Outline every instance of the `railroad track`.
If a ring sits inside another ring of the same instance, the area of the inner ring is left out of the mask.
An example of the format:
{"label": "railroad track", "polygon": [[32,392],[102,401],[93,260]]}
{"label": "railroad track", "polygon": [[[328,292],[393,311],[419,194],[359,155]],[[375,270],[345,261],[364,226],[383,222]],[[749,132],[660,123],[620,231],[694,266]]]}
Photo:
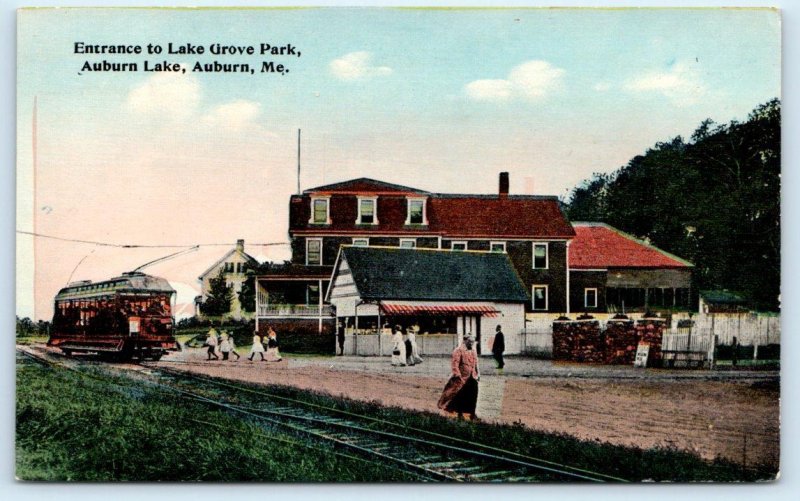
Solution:
{"label": "railroad track", "polygon": [[[159,367],[153,364],[142,364],[138,374],[150,384],[181,397],[223,409],[266,427],[276,429],[328,446],[345,455],[355,455],[373,463],[389,464],[406,470],[421,480],[468,482],[541,482],[564,481],[587,482],[625,482],[626,480],[596,472],[519,454],[485,444],[468,441],[375,418],[279,395],[268,390],[199,375],[185,371]],[[26,355],[51,364],[57,363],[40,355],[21,351]],[[79,369],[66,367],[81,373]]]}

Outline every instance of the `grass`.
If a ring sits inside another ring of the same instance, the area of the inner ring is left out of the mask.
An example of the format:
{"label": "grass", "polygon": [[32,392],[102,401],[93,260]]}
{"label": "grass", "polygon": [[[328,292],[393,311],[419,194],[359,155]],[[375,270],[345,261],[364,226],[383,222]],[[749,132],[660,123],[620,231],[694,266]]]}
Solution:
{"label": "grass", "polygon": [[386,466],[377,466],[359,459],[333,454],[332,450],[300,441],[296,438],[261,428],[252,423],[202,405],[181,401],[176,403],[174,397],[144,386],[134,386],[130,380],[118,379],[116,383],[81,376],[64,370],[24,364],[17,367],[16,475],[19,479],[33,481],[261,481],[269,482],[406,481],[414,479],[407,474]]}
{"label": "grass", "polygon": [[[176,402],[173,397],[120,378],[115,384],[76,375],[64,370],[21,364],[17,369],[17,476],[24,480],[45,480],[108,481],[112,480],[171,481],[184,480],[313,482],[318,481],[370,482],[414,480],[403,472],[332,454],[330,449],[319,449],[290,436],[262,429],[247,421],[196,403]],[[273,385],[268,392],[324,406],[370,416],[404,426],[494,446],[523,454],[635,481],[750,481],[775,479],[777,466],[742,467],[721,459],[711,462],[675,449],[641,449],[575,439],[570,436],[533,431],[521,425],[500,425],[457,421],[430,413],[415,412]],[[377,423],[370,425],[384,430],[389,425]]]}
{"label": "grass", "polygon": [[48,341],[49,337],[47,336],[27,336],[23,337],[16,337],[15,343],[21,345],[44,344]]}

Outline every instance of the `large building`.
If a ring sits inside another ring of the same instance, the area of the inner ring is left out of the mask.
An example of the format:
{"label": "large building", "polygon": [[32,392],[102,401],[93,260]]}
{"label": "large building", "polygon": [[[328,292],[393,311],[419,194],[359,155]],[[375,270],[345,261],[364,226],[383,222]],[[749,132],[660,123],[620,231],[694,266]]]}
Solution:
{"label": "large building", "polygon": [[[406,328],[414,324],[421,334],[441,335],[454,334],[457,340],[464,334],[472,334],[476,339],[478,353],[491,351],[489,344],[498,324],[506,332],[519,332],[524,328],[525,306],[529,301],[529,296],[507,254],[498,252],[451,251],[447,250],[342,246],[338,256],[326,300],[334,306],[338,324],[347,329],[380,333],[386,330],[385,326],[400,325]],[[518,336],[510,336],[506,346],[507,353],[518,353],[520,349]]]}
{"label": "large building", "polygon": [[525,312],[555,313],[568,311],[568,242],[576,235],[562,211],[556,196],[510,195],[508,173],[501,173],[497,195],[480,195],[433,193],[409,187],[363,178],[312,188],[290,198],[289,235],[292,247],[292,264],[275,269],[257,278],[257,322],[259,326],[267,323],[279,325],[288,322],[321,332],[331,331],[335,325],[333,311],[324,299],[340,247],[344,245],[467,251],[499,252],[507,254],[529,297],[525,305]]}

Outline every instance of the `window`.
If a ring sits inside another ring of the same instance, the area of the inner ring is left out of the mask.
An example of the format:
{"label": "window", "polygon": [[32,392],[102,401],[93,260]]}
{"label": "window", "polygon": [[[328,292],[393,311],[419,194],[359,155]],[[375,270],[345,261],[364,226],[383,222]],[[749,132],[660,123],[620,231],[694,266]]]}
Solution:
{"label": "window", "polygon": [[322,265],[322,239],[306,239],[306,265]]}
{"label": "window", "polygon": [[329,205],[329,198],[311,198],[312,209],[311,220],[308,222],[314,224],[330,224]]}
{"label": "window", "polygon": [[367,238],[353,238],[352,241],[352,245],[355,246],[364,247],[368,247],[369,245],[369,239]]}
{"label": "window", "polygon": [[496,252],[505,253],[506,251],[506,242],[490,242],[490,251],[492,252]]}
{"label": "window", "polygon": [[356,220],[356,224],[376,224],[378,223],[376,214],[377,198],[358,198],[358,219]]}
{"label": "window", "polygon": [[532,290],[532,310],[548,310],[548,286],[544,285],[533,285]]}
{"label": "window", "polygon": [[585,288],[585,299],[584,306],[587,308],[597,308],[597,292],[598,292],[597,288]]}
{"label": "window", "polygon": [[400,239],[399,244],[400,248],[416,248],[416,239]]}
{"label": "window", "polygon": [[423,198],[408,198],[408,215],[405,223],[408,225],[422,225],[427,224],[425,204],[426,200]]}
{"label": "window", "polygon": [[456,251],[466,251],[467,249],[467,242],[463,241],[455,241],[451,242],[451,250]]}
{"label": "window", "polygon": [[533,243],[533,269],[548,269],[548,243]]}

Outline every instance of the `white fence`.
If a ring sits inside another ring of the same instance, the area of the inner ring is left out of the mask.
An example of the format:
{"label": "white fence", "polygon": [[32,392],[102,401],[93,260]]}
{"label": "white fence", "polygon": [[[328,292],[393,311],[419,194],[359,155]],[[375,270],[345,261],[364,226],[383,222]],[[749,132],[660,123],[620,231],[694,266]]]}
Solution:
{"label": "white fence", "polygon": [[[671,333],[685,332],[677,327],[680,320],[690,320],[694,322],[692,332],[709,332],[717,336],[717,345],[731,345],[735,336],[739,345],[754,346],[761,346],[773,344],[780,344],[781,331],[780,316],[772,314],[742,313],[696,313],[681,312],[672,314]],[[552,322],[557,316],[553,314],[528,315],[526,322],[526,331],[537,333],[547,331],[552,331]],[[596,314],[595,317],[600,324],[601,330],[605,330],[607,321],[613,314]],[[631,313],[627,315],[633,320],[641,319],[642,313]]]}
{"label": "white fence", "polygon": [[[344,355],[369,356],[390,356],[392,352],[392,345],[391,334],[378,334],[373,332],[355,335],[351,333],[345,334]],[[421,356],[432,355],[450,355],[460,340],[458,334],[427,334],[416,336],[416,343]]]}
{"label": "white fence", "polygon": [[548,358],[552,356],[553,343],[552,330],[552,325],[546,329],[531,330],[525,331],[519,333],[520,339],[521,354],[526,355],[543,356]]}
{"label": "white fence", "polygon": [[[754,346],[776,344],[780,344],[781,331],[780,316],[773,315],[746,313],[710,313],[708,314],[693,314],[691,320],[695,323],[691,331],[709,332],[717,337],[717,344],[724,345],[732,345],[734,336],[739,345]],[[680,320],[687,320],[691,318],[685,313],[673,314],[672,321],[672,330],[677,332],[677,325]]]}

